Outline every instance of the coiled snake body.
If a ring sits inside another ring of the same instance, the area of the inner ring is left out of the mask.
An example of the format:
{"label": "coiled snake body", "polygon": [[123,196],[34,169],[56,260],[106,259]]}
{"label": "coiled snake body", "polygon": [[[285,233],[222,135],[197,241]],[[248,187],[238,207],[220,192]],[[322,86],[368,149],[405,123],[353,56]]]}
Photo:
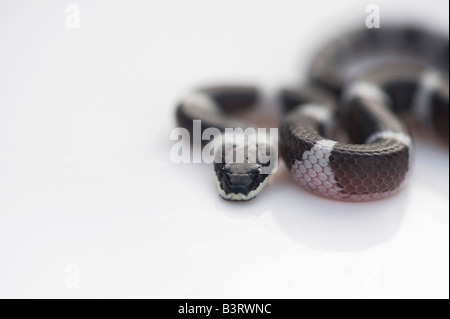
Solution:
{"label": "coiled snake body", "polygon": [[[360,201],[384,198],[398,191],[404,183],[410,169],[410,161],[413,143],[407,128],[399,117],[412,117],[432,127],[448,144],[449,110],[448,59],[449,49],[448,36],[441,36],[415,27],[385,27],[381,29],[369,29],[352,33],[328,45],[317,54],[310,68],[308,85],[298,89],[286,89],[281,92],[280,97],[286,114],[280,128],[279,136],[280,154],[294,178],[303,186],[314,193],[337,200]],[[178,124],[192,132],[194,120],[201,120],[201,131],[215,127],[224,133],[227,128],[248,128],[254,125],[232,115],[234,110],[248,108],[257,103],[258,93],[255,88],[242,86],[204,88],[189,96],[180,103],[176,111]],[[227,200],[248,200],[254,198],[267,182],[271,174],[263,170],[270,164],[245,158],[242,163],[226,163],[222,157],[214,162],[215,174],[220,195]],[[349,142],[337,142],[331,134],[333,125],[337,120],[347,130]],[[234,152],[242,146],[224,143],[223,152]],[[256,147],[267,149],[268,141]]]}

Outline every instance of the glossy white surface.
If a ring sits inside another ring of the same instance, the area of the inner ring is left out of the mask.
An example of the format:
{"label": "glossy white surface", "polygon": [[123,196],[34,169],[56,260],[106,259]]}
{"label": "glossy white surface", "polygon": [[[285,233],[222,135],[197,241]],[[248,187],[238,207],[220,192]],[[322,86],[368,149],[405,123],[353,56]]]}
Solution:
{"label": "glossy white surface", "polygon": [[[427,138],[419,138],[411,182],[407,188],[395,197],[372,203],[343,203],[320,198],[300,189],[282,166],[271,184],[253,202],[238,204],[219,199],[210,167],[204,164],[176,165],[171,163],[169,133],[175,124],[173,114],[176,101],[195,86],[221,80],[254,81],[270,91],[298,80],[311,54],[328,30],[336,32],[336,26],[364,22],[366,1],[165,1],[72,1],[80,7],[80,29],[66,29],[66,2],[11,1],[0,3],[0,219],[0,297],[293,297],[297,298],[358,297],[430,297],[449,298],[449,152]],[[382,18],[390,15],[429,17],[427,23],[439,29],[448,26],[448,2],[435,0],[414,3],[410,1],[370,1],[381,4]]]}

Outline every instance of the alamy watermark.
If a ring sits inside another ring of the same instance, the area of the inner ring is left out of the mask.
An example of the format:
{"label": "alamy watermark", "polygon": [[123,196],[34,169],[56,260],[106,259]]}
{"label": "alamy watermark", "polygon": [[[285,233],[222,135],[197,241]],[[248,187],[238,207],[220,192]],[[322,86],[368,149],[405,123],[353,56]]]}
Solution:
{"label": "alamy watermark", "polygon": [[380,8],[378,5],[374,4],[370,4],[366,6],[366,13],[368,13],[368,14],[365,21],[366,27],[370,29],[375,28],[380,28]]}
{"label": "alamy watermark", "polygon": [[191,132],[185,128],[178,127],[172,130],[170,134],[170,140],[177,142],[170,148],[170,158],[173,163],[211,163],[215,162],[228,163],[245,163],[245,162],[266,164],[261,169],[262,174],[272,174],[277,167],[278,155],[278,128],[255,128],[251,127],[245,128],[225,128],[224,132],[217,128],[211,127],[202,130],[201,120],[194,120]]}
{"label": "alamy watermark", "polygon": [[66,266],[65,271],[67,274],[65,280],[65,284],[67,288],[72,289],[76,289],[80,288],[80,268],[78,265],[74,264],[70,264]]}
{"label": "alamy watermark", "polygon": [[71,29],[79,29],[80,27],[80,9],[78,5],[76,4],[70,4],[66,6],[65,11],[67,14],[65,21],[66,28]]}

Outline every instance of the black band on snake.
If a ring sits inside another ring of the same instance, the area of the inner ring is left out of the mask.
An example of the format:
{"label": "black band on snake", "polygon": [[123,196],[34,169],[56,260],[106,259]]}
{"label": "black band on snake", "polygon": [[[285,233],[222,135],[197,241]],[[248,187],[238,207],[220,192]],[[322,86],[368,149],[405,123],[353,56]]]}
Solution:
{"label": "black band on snake", "polygon": [[[383,198],[396,193],[404,184],[409,172],[413,143],[407,128],[400,118],[411,117],[431,127],[448,143],[449,133],[449,102],[448,65],[449,49],[448,36],[442,36],[421,29],[409,27],[384,27],[380,29],[368,29],[352,33],[331,43],[319,52],[312,63],[309,74],[310,83],[302,88],[283,90],[280,95],[285,114],[279,133],[280,154],[294,178],[305,188],[319,195],[338,200],[361,201]],[[258,92],[254,87],[217,87],[200,90],[189,96],[180,103],[177,109],[178,124],[192,132],[194,120],[201,120],[201,131],[216,127],[222,134],[226,128],[251,128],[255,125],[233,116],[234,111],[251,107],[258,102]],[[252,160],[248,156],[243,163],[225,163],[220,156],[214,164],[219,194],[227,200],[248,200],[254,198],[268,181],[271,174],[263,169],[271,164]],[[347,131],[349,141],[343,142],[333,139],[333,125],[338,122]],[[221,150],[225,152],[251,147],[230,143]],[[256,148],[266,150],[271,146],[266,140],[256,144]]]}

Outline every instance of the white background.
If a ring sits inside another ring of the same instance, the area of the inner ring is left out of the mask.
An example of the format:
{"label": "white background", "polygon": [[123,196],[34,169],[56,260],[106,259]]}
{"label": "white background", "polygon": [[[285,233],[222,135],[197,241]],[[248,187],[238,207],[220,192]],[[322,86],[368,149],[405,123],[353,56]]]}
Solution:
{"label": "white background", "polygon": [[[252,202],[241,204],[225,202],[218,197],[210,167],[206,164],[176,165],[171,163],[169,132],[175,126],[174,111],[176,101],[193,87],[221,80],[252,81],[271,92],[286,84],[297,84],[317,46],[348,25],[364,26],[366,1],[93,1],[73,1],[80,7],[80,29],[66,29],[66,1],[3,1],[0,5],[0,269],[0,297],[262,297],[314,297],[434,297],[449,298],[449,150],[421,135],[417,137],[417,150],[411,182],[405,190],[390,199],[368,203],[341,203],[317,197],[298,187],[282,167],[269,186]],[[390,17],[417,18],[435,29],[448,29],[448,1],[375,1],[380,5],[382,21]]]}

